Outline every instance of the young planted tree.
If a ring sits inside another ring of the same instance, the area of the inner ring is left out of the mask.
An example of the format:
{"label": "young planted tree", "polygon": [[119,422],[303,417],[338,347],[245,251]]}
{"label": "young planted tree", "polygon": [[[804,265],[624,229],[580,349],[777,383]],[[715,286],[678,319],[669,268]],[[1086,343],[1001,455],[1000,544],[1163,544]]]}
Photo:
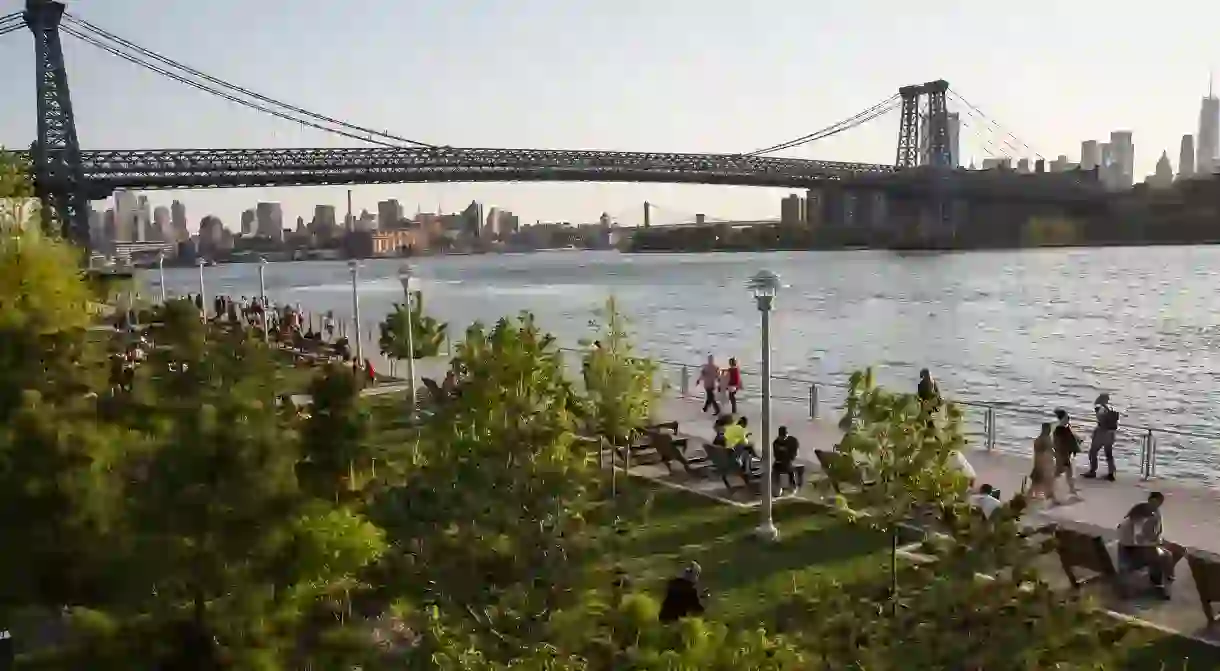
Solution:
{"label": "young planted tree", "polygon": [[409,351],[407,338],[408,310],[404,304],[395,303],[394,308],[379,325],[379,346],[382,354],[396,360],[419,359],[437,356],[440,352],[445,340],[448,324],[443,323],[424,313],[422,292],[413,292],[410,319],[413,351]]}
{"label": "young planted tree", "polygon": [[916,395],[890,392],[876,385],[870,369],[851,374],[844,413],[838,425],[845,435],[836,447],[831,466],[831,476],[841,482],[867,481],[865,486],[847,490],[836,496],[836,504],[855,522],[878,530],[888,535],[891,541],[891,598],[895,609],[898,603],[898,548],[902,523],[909,521],[916,515],[935,515],[961,501],[968,487],[965,479],[953,466],[953,451],[965,449],[960,410],[950,403],[942,415],[924,407]]}
{"label": "young planted tree", "polygon": [[661,392],[656,383],[656,365],[652,360],[639,356],[635,349],[628,319],[618,309],[616,300],[611,296],[596,313],[596,319],[590,323],[597,333],[595,346],[592,341],[581,342],[586,351],[581,362],[587,396],[590,403],[590,418],[593,430],[612,444],[621,445],[629,441],[634,433],[650,421]]}

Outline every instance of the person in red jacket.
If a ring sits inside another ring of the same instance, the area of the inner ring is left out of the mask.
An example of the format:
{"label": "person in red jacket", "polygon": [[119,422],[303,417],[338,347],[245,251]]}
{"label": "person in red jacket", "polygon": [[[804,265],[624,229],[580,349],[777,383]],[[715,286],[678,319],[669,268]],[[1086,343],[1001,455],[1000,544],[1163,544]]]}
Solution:
{"label": "person in red jacket", "polygon": [[737,415],[737,394],[742,387],[742,377],[736,358],[730,358],[728,367],[726,373],[726,387],[728,399],[731,407],[731,414]]}
{"label": "person in red jacket", "polygon": [[376,380],[376,376],[375,371],[373,365],[370,360],[366,358],[364,362],[368,380],[368,383],[371,385],[375,384]]}

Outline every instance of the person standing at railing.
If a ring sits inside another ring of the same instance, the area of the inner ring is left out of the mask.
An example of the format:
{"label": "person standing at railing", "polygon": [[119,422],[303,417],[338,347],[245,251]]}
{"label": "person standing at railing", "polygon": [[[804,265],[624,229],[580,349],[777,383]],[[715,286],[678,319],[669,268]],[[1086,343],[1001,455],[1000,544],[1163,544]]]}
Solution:
{"label": "person standing at railing", "polygon": [[720,369],[716,363],[713,355],[708,355],[706,363],[701,367],[700,380],[705,392],[705,402],[702,411],[707,412],[709,408],[713,410],[713,415],[721,415],[720,405],[716,398],[716,393],[720,375]]}
{"label": "person standing at railing", "polygon": [[725,379],[724,384],[731,410],[731,414],[735,415],[738,413],[737,400],[737,395],[742,387],[742,377],[736,358],[730,358],[728,367],[725,372]]}
{"label": "person standing at railing", "polygon": [[1104,450],[1109,470],[1106,479],[1114,482],[1116,470],[1113,449],[1116,439],[1120,414],[1110,406],[1110,397],[1108,393],[1102,393],[1096,398],[1094,408],[1097,422],[1093,432],[1089,454],[1090,470],[1082,476],[1086,478],[1096,478],[1097,474],[1099,453]]}

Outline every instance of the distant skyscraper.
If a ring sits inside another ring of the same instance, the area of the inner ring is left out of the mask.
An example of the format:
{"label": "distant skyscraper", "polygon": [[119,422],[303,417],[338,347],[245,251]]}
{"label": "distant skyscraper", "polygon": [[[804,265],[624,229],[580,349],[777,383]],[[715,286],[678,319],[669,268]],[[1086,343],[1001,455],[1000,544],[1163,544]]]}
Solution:
{"label": "distant skyscraper", "polygon": [[246,236],[254,235],[254,229],[256,218],[256,213],[254,209],[248,209],[242,212],[240,228],[241,235]]}
{"label": "distant skyscraper", "polygon": [[310,233],[320,239],[326,240],[334,237],[338,234],[336,215],[336,208],[332,205],[316,205],[313,218],[308,227]]}
{"label": "distant skyscraper", "polygon": [[1187,134],[1182,137],[1180,148],[1179,171],[1178,175],[1180,179],[1187,179],[1193,176],[1195,172],[1195,156],[1194,139],[1191,134]]}
{"label": "distant skyscraper", "polygon": [[1055,173],[1065,172],[1069,170],[1070,161],[1066,155],[1059,155],[1056,159],[1050,162],[1049,169],[1050,172]]}
{"label": "distant skyscraper", "polygon": [[1025,174],[1031,173],[1031,169],[1030,162],[1028,158],[1019,158],[1017,165],[1016,172],[1020,173]]}
{"label": "distant skyscraper", "polygon": [[1081,147],[1080,169],[1084,170],[1091,170],[1102,165],[1102,155],[1100,145],[1097,140],[1087,140],[1082,142]]}
{"label": "distant skyscraper", "polygon": [[174,234],[172,229],[171,214],[169,208],[165,206],[158,206],[153,210],[152,219],[153,239],[163,241],[170,241],[174,240]]}
{"label": "distant skyscraper", "polygon": [[171,214],[171,225],[174,235],[166,240],[172,240],[176,242],[181,242],[186,241],[190,237],[187,225],[187,214],[185,204],[175,199],[171,204],[170,208]]}
{"label": "distant skyscraper", "polygon": [[1134,182],[1134,162],[1135,150],[1133,142],[1133,135],[1131,131],[1113,131],[1111,135],[1110,149],[1114,166],[1113,171],[1113,188],[1130,188]]}
{"label": "distant skyscraper", "polygon": [[137,197],[134,192],[123,189],[117,189],[114,194],[115,228],[115,235],[114,240],[120,242],[132,242],[141,238],[137,232],[139,215]]}
{"label": "distant skyscraper", "polygon": [[106,210],[103,216],[103,238],[107,245],[111,245],[117,240],[116,231],[116,216],[114,208],[111,208]]}
{"label": "distant skyscraper", "polygon": [[255,214],[258,235],[277,241],[283,241],[283,221],[282,208],[280,203],[259,202],[256,207]]}
{"label": "distant skyscraper", "polygon": [[1215,96],[1210,81],[1208,95],[1203,98],[1201,106],[1195,167],[1196,172],[1201,175],[1210,175],[1217,172],[1216,158],[1220,153],[1220,100]]}
{"label": "distant skyscraper", "polygon": [[1154,186],[1163,188],[1172,185],[1173,179],[1173,171],[1167,152],[1163,152],[1161,157],[1157,162],[1154,175],[1149,179],[1149,183]]}
{"label": "distant skyscraper", "polygon": [[151,206],[147,195],[139,195],[137,198],[137,221],[136,225],[137,233],[137,241],[141,242],[150,241],[155,239],[152,233],[152,219]]}
{"label": "distant skyscraper", "polygon": [[377,210],[378,228],[381,230],[389,230],[397,227],[399,223],[403,218],[403,208],[397,199],[389,199],[378,203]]}

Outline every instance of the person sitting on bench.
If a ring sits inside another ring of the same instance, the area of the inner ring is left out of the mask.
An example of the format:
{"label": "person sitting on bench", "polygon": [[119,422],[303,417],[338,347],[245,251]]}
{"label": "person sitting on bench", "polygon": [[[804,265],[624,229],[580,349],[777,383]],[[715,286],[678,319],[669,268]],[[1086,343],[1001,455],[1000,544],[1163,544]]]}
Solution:
{"label": "person sitting on bench", "polygon": [[702,615],[705,610],[702,600],[703,594],[699,586],[699,580],[701,573],[701,566],[695,562],[691,562],[683,571],[681,575],[671,579],[667,584],[664,598],[659,613],[659,621],[664,622],[672,622],[685,617]]}
{"label": "person sitting on bench", "polygon": [[773,443],[772,450],[774,461],[773,475],[775,484],[782,494],[783,488],[778,486],[781,474],[787,474],[789,483],[794,492],[801,486],[798,470],[794,466],[799,450],[799,442],[797,438],[789,434],[785,425],[778,428],[777,436]]}
{"label": "person sitting on bench", "polygon": [[726,426],[724,433],[728,447],[733,450],[734,457],[742,466],[743,470],[748,471],[751,459],[757,459],[758,457],[751,442],[751,436],[748,430],[748,421],[746,417],[741,417],[736,423]]}
{"label": "person sitting on bench", "polygon": [[1120,571],[1126,573],[1148,568],[1150,580],[1165,599],[1170,598],[1169,589],[1174,579],[1175,566],[1186,553],[1182,547],[1162,539],[1163,528],[1160,508],[1164,501],[1164,494],[1152,491],[1147,501],[1133,506],[1118,527],[1119,537],[1118,557]]}
{"label": "person sitting on bench", "polygon": [[978,493],[968,497],[969,504],[980,511],[985,519],[991,519],[993,513],[1004,505],[999,499],[999,492],[995,490],[991,484],[983,484],[980,488]]}

